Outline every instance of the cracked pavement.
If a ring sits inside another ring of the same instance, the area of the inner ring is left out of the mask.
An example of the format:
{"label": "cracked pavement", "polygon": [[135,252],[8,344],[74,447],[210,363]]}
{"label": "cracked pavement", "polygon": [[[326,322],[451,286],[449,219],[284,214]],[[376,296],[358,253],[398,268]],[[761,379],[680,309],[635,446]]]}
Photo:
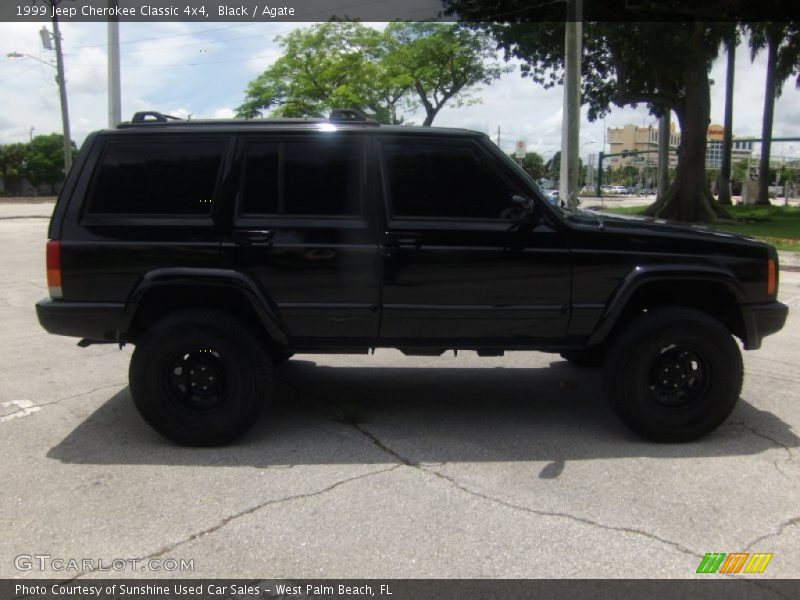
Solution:
{"label": "cracked pavement", "polygon": [[[0,423],[3,502],[0,577],[58,577],[161,576],[277,578],[330,577],[581,577],[691,577],[705,552],[771,552],[775,555],[763,577],[797,577],[800,572],[799,435],[800,273],[781,272],[781,298],[792,306],[786,329],[766,340],[761,350],[745,353],[746,377],[741,401],[727,423],[706,439],[687,445],[655,445],[638,440],[613,416],[600,395],[600,372],[574,368],[553,355],[513,352],[501,358],[479,358],[471,351],[438,358],[405,357],[394,351],[379,351],[373,356],[305,355],[276,370],[276,395],[256,426],[237,444],[217,450],[175,447],[150,430],[134,410],[125,381],[131,350],[108,346],[76,347],[76,340],[48,335],[38,326],[32,304],[45,294],[44,253],[47,219],[0,219],[4,259],[0,264],[0,370],[1,417],[31,403],[39,409]],[[193,572],[64,572],[15,570],[15,555],[44,554],[64,558],[194,559]]]}

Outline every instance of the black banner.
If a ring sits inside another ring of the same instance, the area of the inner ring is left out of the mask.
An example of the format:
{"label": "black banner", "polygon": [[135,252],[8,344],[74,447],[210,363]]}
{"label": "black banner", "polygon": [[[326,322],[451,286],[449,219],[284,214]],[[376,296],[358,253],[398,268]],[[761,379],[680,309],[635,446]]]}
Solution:
{"label": "black banner", "polygon": [[164,599],[187,600],[266,600],[270,599],[345,600],[368,598],[387,600],[510,600],[536,598],[557,600],[604,599],[625,600],[660,599],[687,599],[744,600],[768,598],[782,599],[797,598],[800,593],[800,580],[780,580],[753,578],[736,579],[680,580],[408,580],[382,579],[346,580],[178,580],[161,579],[141,580],[120,579],[116,580],[88,579],[60,581],[52,580],[0,580],[0,600],[157,600]]}
{"label": "black banner", "polygon": [[[114,19],[123,22],[308,22],[338,19],[377,22],[398,20],[405,21],[531,22],[540,21],[564,21],[567,17],[567,0],[497,0],[491,3],[480,0],[1,0],[0,5],[0,21],[21,22],[26,21],[45,22],[55,17],[64,22],[99,22]],[[786,21],[797,19],[796,3],[789,0],[708,0],[582,0],[576,20],[611,22],[658,21],[729,21],[733,22]]]}

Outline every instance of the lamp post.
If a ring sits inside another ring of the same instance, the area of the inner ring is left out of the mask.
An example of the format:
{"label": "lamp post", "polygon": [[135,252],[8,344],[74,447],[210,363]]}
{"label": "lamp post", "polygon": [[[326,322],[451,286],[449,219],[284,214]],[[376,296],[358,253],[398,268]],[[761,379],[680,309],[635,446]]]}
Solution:
{"label": "lamp post", "polygon": [[72,163],[71,138],[70,131],[67,98],[64,75],[64,69],[60,35],[57,18],[53,17],[54,33],[50,34],[44,26],[40,32],[45,49],[51,49],[50,40],[55,41],[56,65],[28,54],[13,52],[7,54],[7,58],[30,58],[48,66],[56,69],[56,81],[59,88],[64,146],[64,176],[68,173]]}

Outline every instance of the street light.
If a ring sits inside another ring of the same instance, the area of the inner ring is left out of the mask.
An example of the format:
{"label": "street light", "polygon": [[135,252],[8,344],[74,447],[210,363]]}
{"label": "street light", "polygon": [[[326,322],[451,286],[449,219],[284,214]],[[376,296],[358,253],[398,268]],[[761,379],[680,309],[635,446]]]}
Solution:
{"label": "street light", "polygon": [[63,64],[63,58],[61,50],[60,35],[57,18],[53,17],[54,33],[50,33],[44,26],[40,32],[45,49],[52,49],[51,40],[55,41],[56,64],[42,60],[29,54],[14,52],[6,54],[9,59],[30,58],[56,69],[56,81],[59,88],[64,144],[64,176],[68,175],[72,162],[72,152],[67,100]]}

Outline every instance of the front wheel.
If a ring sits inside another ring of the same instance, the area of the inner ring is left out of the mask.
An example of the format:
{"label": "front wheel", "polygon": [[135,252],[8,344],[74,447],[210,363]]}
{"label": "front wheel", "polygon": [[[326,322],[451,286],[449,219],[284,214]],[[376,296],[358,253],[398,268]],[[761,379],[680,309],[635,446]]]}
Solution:
{"label": "front wheel", "polygon": [[608,352],[604,374],[606,391],[612,405],[622,420],[636,433],[649,440],[660,442],[684,442],[697,439],[716,429],[731,413],[739,397],[743,378],[742,357],[737,343],[722,324],[703,312],[683,307],[660,307],[635,317],[614,342]]}
{"label": "front wheel", "polygon": [[129,379],[132,398],[141,415],[154,429],[169,439],[183,445],[198,446],[223,445],[237,438],[252,425],[270,396],[272,384],[271,361],[264,344],[237,320],[224,313],[198,310],[175,313],[166,317],[149,328],[138,342],[130,363]]}

